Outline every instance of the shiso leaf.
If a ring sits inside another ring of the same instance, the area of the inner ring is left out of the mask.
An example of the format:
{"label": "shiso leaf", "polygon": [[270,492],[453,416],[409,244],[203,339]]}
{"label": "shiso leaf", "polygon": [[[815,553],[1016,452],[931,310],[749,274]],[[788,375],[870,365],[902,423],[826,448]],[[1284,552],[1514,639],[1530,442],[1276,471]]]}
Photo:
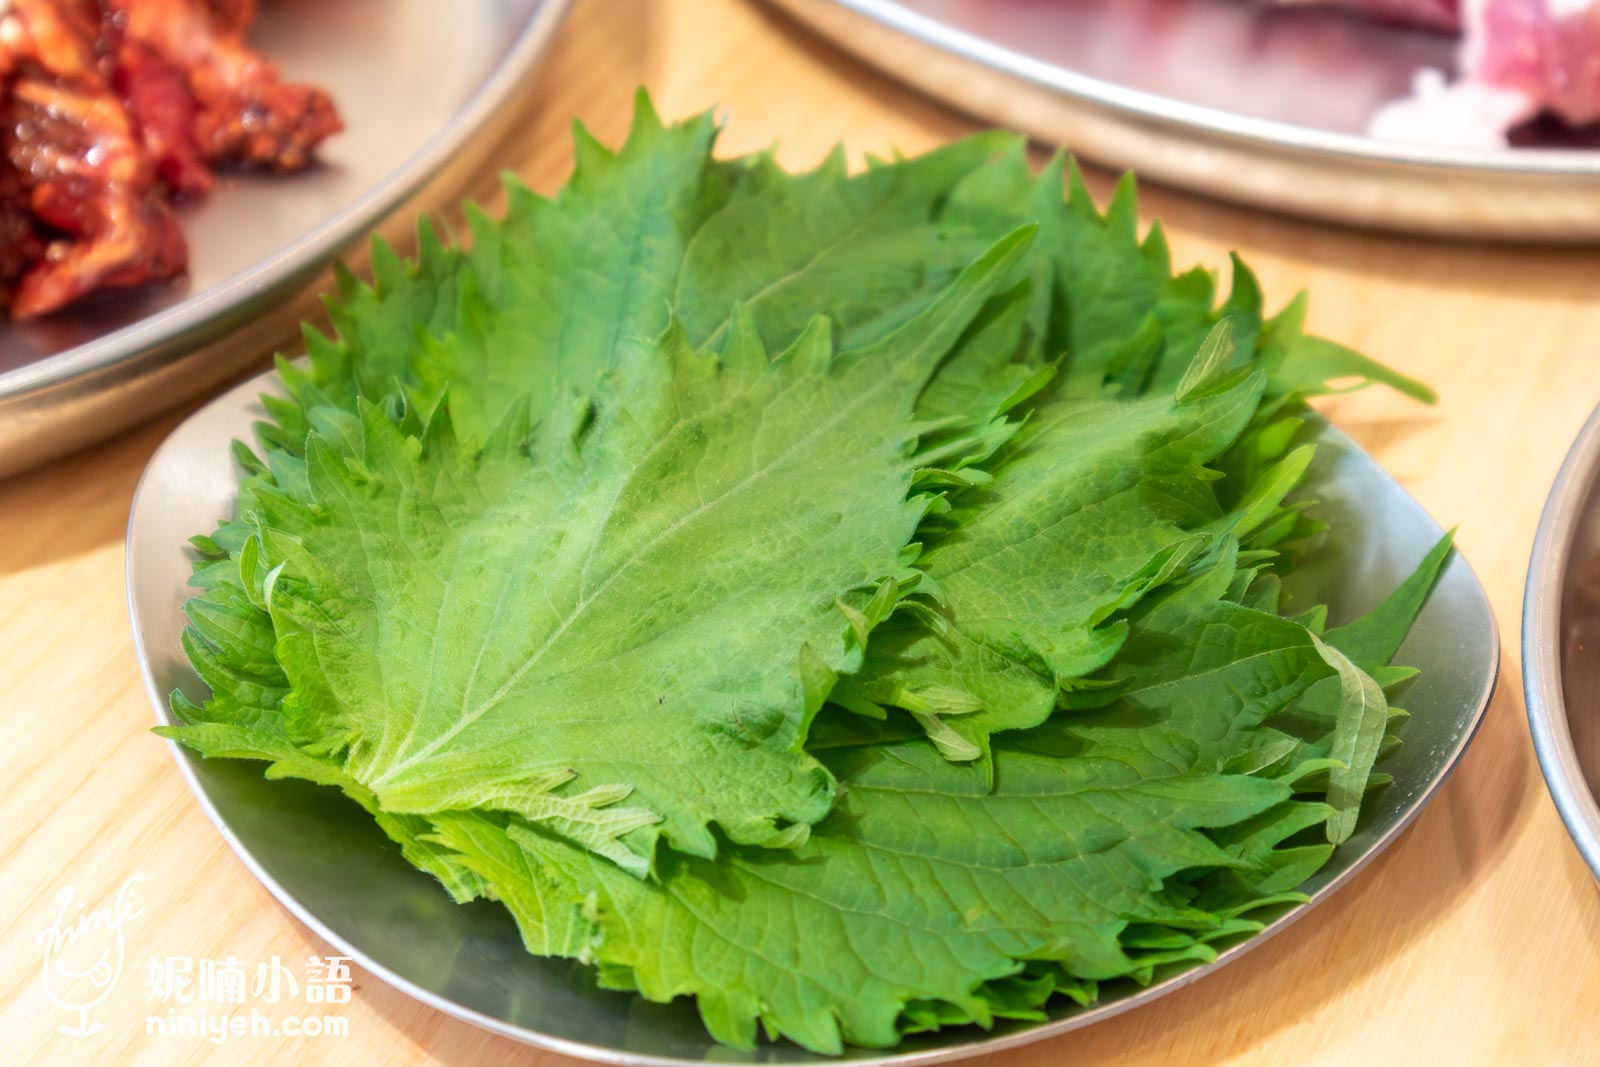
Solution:
{"label": "shiso leaf", "polygon": [[[1024,958],[1056,960],[1083,978],[1116,977],[1139,967],[1117,940],[1130,921],[1203,929],[1226,921],[1149,891],[1180,868],[1233,863],[1199,828],[1235,822],[1288,799],[1287,785],[1248,776],[1142,776],[1136,766],[1108,778],[1091,758],[1064,765],[1049,754],[997,749],[998,784],[992,792],[979,769],[948,762],[925,740],[826,750],[830,766],[847,787],[836,812],[794,853],[733,849],[717,862],[675,856],[654,883],[631,879],[560,840],[515,822],[501,829],[482,816],[441,816],[438,837],[491,885],[512,884],[507,898],[531,949],[576,943],[629,971],[629,985],[651,1000],[694,994],[713,1037],[738,1047],[753,1046],[757,1024],[817,1051],[837,1053],[844,1043],[882,1047],[898,1041],[897,1020],[910,999],[948,1003],[983,1022],[993,1015],[974,987],[1019,972]],[[594,894],[592,918],[580,917],[576,905]],[[518,865],[538,869],[538,878],[518,877]]]}
{"label": "shiso leaf", "polygon": [[[627,986],[656,1001],[693,994],[714,1037],[741,1048],[753,1045],[758,1026],[820,1052],[838,1053],[844,1044],[892,1046],[908,1009],[915,1029],[938,1003],[960,1018],[987,1024],[995,1012],[980,991],[1033,965],[1051,963],[1079,981],[1144,980],[1163,962],[1214,958],[1208,942],[1256,929],[1239,910],[1275,904],[1327,858],[1328,848],[1289,843],[1296,833],[1328,820],[1329,805],[1294,799],[1298,775],[1233,774],[1219,769],[1256,742],[1259,723],[1328,671],[1303,627],[1210,598],[1232,561],[1224,552],[1211,570],[1163,594],[1137,621],[1130,643],[1149,651],[1153,680],[1095,712],[995,738],[993,783],[977,765],[951,763],[927,740],[890,734],[828,735],[813,746],[844,787],[834,812],[793,853],[733,847],[713,862],[673,855],[651,883],[634,880],[537,828],[471,814],[437,817],[438,839],[509,902],[532,952],[572,944],[627,971]],[[1193,656],[1193,633],[1215,627],[1225,632],[1205,656]],[[1175,875],[1201,875],[1192,892]],[[1228,701],[1201,698],[1224,690]]]}
{"label": "shiso leaf", "polygon": [[969,693],[978,713],[940,722],[941,733],[964,737],[968,759],[983,755],[993,732],[1037,726],[1053,711],[1063,690],[1107,664],[1127,636],[1126,608],[1182,571],[1199,551],[1238,520],[1225,516],[1207,482],[1196,474],[1231,445],[1255,412],[1265,379],[1248,372],[1206,395],[1090,399],[1067,394],[1034,407],[1030,421],[989,467],[993,480],[961,495],[945,529],[926,532],[919,565],[938,592],[932,608],[943,620],[936,633],[923,613],[903,613],[878,632],[863,672],[842,682],[843,704],[852,699],[899,706],[895,695],[936,684]]}
{"label": "shiso leaf", "polygon": [[812,172],[789,175],[768,154],[718,161],[709,116],[667,126],[641,94],[629,140],[613,152],[579,129],[574,178],[549,200],[511,183],[503,221],[471,211],[472,251],[452,247],[424,224],[415,263],[378,248],[371,287],[341,272],[330,334],[307,331],[308,364],[284,363],[254,450],[240,446],[237,514],[200,539],[184,647],[209,695],[174,694],[175,738],[213,757],[265,760],[268,777],[300,777],[341,791],[458,901],[488,896],[512,911],[529,951],[592,964],[602,985],[659,1000],[692,995],[711,1034],[741,1048],[780,1035],[820,1052],[893,1044],[915,1031],[1039,1017],[1053,996],[1083,1003],[1205,960],[1305,898],[1296,891],[1352,832],[1405,716],[1387,702],[1413,672],[1390,664],[1450,553],[1448,539],[1369,617],[1328,628],[1325,609],[1280,615],[1285,580],[1329,536],[1299,486],[1309,468],[1304,397],[1377,380],[1424,400],[1426,388],[1348,349],[1304,334],[1304,299],[1265,319],[1260,285],[1237,257],[1225,299],[1207,270],[1176,273],[1159,224],[1141,238],[1131,178],[1102,213],[1064,158],[1033,175],[1020,137],[993,133],[850,175],[837,153]]}
{"label": "shiso leaf", "polygon": [[834,675],[860,663],[859,618],[841,617],[835,601],[867,608],[878,584],[894,579],[929,498],[913,494],[913,407],[917,392],[1029,241],[1025,229],[1001,241],[916,318],[861,351],[835,353],[829,324],[821,320],[771,361],[747,331],[722,358],[694,351],[677,329],[628,356],[578,433],[497,432],[483,450],[464,445],[441,414],[423,426],[413,412],[397,422],[369,402],[308,438],[304,500],[264,498],[241,567],[277,569],[269,616],[288,689],[284,714],[296,742],[330,754],[389,811],[416,815],[462,809],[502,810],[548,826],[638,875],[648,871],[657,831],[675,848],[710,857],[718,850],[712,824],[734,842],[788,846],[831,807],[833,780],[803,748],[807,726]]}

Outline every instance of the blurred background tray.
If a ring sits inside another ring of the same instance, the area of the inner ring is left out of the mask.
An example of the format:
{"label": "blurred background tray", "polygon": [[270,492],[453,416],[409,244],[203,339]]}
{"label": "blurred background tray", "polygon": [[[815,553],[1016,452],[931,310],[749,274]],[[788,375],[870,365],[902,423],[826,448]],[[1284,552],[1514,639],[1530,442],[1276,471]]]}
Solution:
{"label": "blurred background tray", "polygon": [[1328,221],[1448,236],[1566,242],[1600,240],[1600,152],[1592,148],[1533,146],[1496,150],[1453,149],[1375,140],[1364,134],[1381,104],[1405,96],[1417,70],[1452,68],[1455,39],[1321,10],[1264,11],[1240,0],[768,0],[800,22],[874,66],[990,123],[1014,127],[1100,163],[1217,197]]}
{"label": "blurred background tray", "polygon": [[[471,175],[507,114],[503,106],[529,74],[564,15],[570,0],[481,0],[457,5],[428,0],[282,0],[263,6],[250,41],[288,76],[329,90],[347,125],[321,148],[319,165],[294,176],[224,175],[210,198],[178,213],[190,247],[190,270],[177,284],[135,294],[107,294],[67,312],[21,326],[0,322],[0,478],[96,440],[230,379],[269,352],[293,324],[261,317],[303,292],[332,259],[432,180],[444,196],[453,174]],[[240,344],[237,333],[248,326],[262,334],[259,344]]]}

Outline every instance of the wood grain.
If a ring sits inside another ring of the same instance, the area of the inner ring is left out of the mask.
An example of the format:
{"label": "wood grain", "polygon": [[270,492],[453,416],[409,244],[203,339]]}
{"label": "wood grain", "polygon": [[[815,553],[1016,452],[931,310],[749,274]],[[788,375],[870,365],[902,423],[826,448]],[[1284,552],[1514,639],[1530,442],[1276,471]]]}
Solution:
{"label": "wood grain", "polygon": [[[1600,394],[1600,258],[1584,252],[1427,242],[1317,227],[1148,188],[1143,209],[1167,223],[1179,262],[1223,263],[1229,249],[1242,251],[1277,302],[1306,287],[1313,291],[1312,326],[1436,385],[1443,401],[1433,410],[1376,390],[1328,402],[1326,412],[1393,471],[1443,524],[1460,526],[1459,543],[1490,591],[1506,646],[1500,689],[1481,734],[1453,780],[1405,837],[1352,885],[1284,934],[1219,973],[1156,1004],[1079,1033],[991,1058],[995,1066],[1193,1064],[1579,1064],[1600,1061],[1600,898],[1549,804],[1528,742],[1520,690],[1518,626],[1524,571],[1542,499],[1573,435]],[[512,1044],[432,1011],[358,973],[347,1038],[205,1040],[147,1037],[144,961],[152,955],[296,961],[327,949],[276,904],[228,851],[179,778],[167,749],[148,734],[152,713],[139,681],[123,606],[123,523],[140,468],[179,415],[168,414],[124,436],[0,486],[0,925],[0,1062],[45,1064],[478,1063],[564,1065],[574,1061]],[[669,117],[716,107],[729,121],[720,147],[733,153],[777,143],[788,165],[812,164],[841,138],[852,152],[921,151],[972,129],[970,121],[876,76],[775,16],[739,0],[588,0],[579,6],[522,103],[523,117],[471,192],[493,204],[498,167],[512,167],[542,191],[556,188],[571,164],[566,125],[578,115],[607,143],[623,135],[635,85],[648,85]],[[96,902],[141,871],[143,913],[128,926],[130,966],[112,996],[93,1013],[106,1027],[92,1038],[65,1038],[40,983],[37,932],[49,924],[63,885]]]}

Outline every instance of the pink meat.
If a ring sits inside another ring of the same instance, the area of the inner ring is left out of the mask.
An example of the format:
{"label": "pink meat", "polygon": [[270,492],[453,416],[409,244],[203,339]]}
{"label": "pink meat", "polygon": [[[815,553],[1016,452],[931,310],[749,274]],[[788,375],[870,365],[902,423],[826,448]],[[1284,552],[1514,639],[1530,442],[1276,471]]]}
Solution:
{"label": "pink meat", "polygon": [[1486,0],[1473,6],[1467,22],[1460,69],[1464,79],[1525,97],[1529,115],[1545,111],[1572,125],[1581,125],[1600,119],[1600,4],[1590,0]]}
{"label": "pink meat", "polygon": [[1447,85],[1438,73],[1419,77],[1414,95],[1386,106],[1374,118],[1370,131],[1379,138],[1487,149],[1505,145],[1513,128],[1545,114],[1574,127],[1600,121],[1600,0],[1467,0],[1463,13],[1464,35],[1455,81]]}

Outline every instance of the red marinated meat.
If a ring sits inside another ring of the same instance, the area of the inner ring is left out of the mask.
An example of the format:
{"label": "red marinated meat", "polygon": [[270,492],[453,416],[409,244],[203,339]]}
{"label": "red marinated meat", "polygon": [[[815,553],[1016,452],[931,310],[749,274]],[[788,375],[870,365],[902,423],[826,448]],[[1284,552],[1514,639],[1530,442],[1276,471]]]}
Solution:
{"label": "red marinated meat", "polygon": [[212,187],[212,167],[231,164],[290,171],[307,165],[317,144],[341,126],[330,99],[318,89],[282,82],[274,66],[247,48],[243,36],[254,16],[254,0],[12,0],[0,3],[0,294],[16,319],[52,313],[95,291],[165,281],[184,271],[188,251],[169,201],[202,196]]}
{"label": "red marinated meat", "polygon": [[181,71],[170,66],[156,51],[143,42],[129,39],[122,42],[117,54],[116,85],[140,131],[144,147],[154,163],[158,174],[176,199],[198,198],[210,191],[213,181],[209,163],[196,137],[197,104]]}
{"label": "red marinated meat", "polygon": [[0,160],[0,301],[9,302],[17,284],[32,266],[44,255],[45,245],[39,234],[37,224],[29,207],[25,183],[21,172],[7,160]]}
{"label": "red marinated meat", "polygon": [[209,161],[281,170],[301,169],[310,162],[313,148],[342,125],[329,97],[318,88],[280,81],[274,65],[244,45],[242,29],[218,24],[204,0],[103,0],[117,15],[129,40],[144,43],[174,68],[185,71],[197,106],[195,137]]}
{"label": "red marinated meat", "polygon": [[223,31],[242,36],[254,22],[256,6],[256,0],[208,0],[207,6],[213,22]]}
{"label": "red marinated meat", "polygon": [[45,246],[43,255],[21,277],[12,296],[11,313],[18,319],[53,312],[97,289],[138,285],[172,278],[186,267],[186,248],[172,211],[158,189],[153,169],[144,155],[136,132],[94,48],[99,25],[97,9],[76,0],[14,0],[0,27],[0,38],[10,54],[14,74],[5,108],[5,151],[10,162],[20,174],[31,213],[55,234]]}

